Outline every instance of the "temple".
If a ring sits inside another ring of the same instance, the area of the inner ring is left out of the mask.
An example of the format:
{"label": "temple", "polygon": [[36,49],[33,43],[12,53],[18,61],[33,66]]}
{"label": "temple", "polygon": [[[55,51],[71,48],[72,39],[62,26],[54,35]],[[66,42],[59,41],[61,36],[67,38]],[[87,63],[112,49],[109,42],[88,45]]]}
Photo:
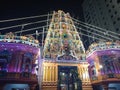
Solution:
{"label": "temple", "polygon": [[60,10],[58,11],[53,13],[52,17],[45,42],[42,57],[42,69],[41,76],[43,76],[40,83],[41,87],[42,90],[119,90],[120,80],[120,54],[119,56],[120,50],[120,41],[105,41],[101,40],[90,45],[88,50],[86,52],[85,50],[80,35],[77,30],[72,19],[69,14],[70,13],[64,13],[64,12]]}
{"label": "temple", "polygon": [[51,23],[50,23],[46,39],[45,38],[45,43],[42,56],[43,62],[42,67],[43,71],[42,85],[42,90],[81,90],[92,90],[92,88],[88,72],[88,64],[86,60],[85,51],[84,47],[78,32],[71,17],[70,17],[69,13],[64,13],[63,11],[59,10],[58,12],[54,12],[52,16]]}
{"label": "temple", "polygon": [[7,33],[4,35],[0,35],[0,90],[38,90],[38,89],[35,88],[39,86],[39,90],[116,90],[120,90],[120,41],[103,41],[103,40],[96,42],[92,43],[89,47],[87,51],[85,50],[82,39],[81,40],[80,32],[78,32],[70,15],[60,10],[53,12],[52,17],[50,20],[50,23],[45,40],[43,47],[39,46],[39,41],[34,38],[34,37],[30,35],[24,36],[18,36],[11,32]]}

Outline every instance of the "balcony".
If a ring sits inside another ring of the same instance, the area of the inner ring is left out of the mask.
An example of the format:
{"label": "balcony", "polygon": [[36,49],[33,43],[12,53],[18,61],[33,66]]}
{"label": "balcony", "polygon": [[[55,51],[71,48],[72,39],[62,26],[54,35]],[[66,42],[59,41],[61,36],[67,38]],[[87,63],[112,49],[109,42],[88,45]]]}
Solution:
{"label": "balcony", "polygon": [[[20,83],[19,82],[25,83],[32,82],[30,83],[35,82],[37,82],[37,78],[36,74],[20,73],[18,72],[8,72],[0,71],[0,81],[7,82],[12,82],[10,81],[14,82],[18,83],[16,82]],[[28,77],[28,75],[29,75],[29,76]]]}
{"label": "balcony", "polygon": [[112,83],[116,82],[120,82],[120,74],[116,74],[112,73],[110,74],[106,74],[104,75],[91,77],[91,83],[94,84],[105,82],[114,82]]}
{"label": "balcony", "polygon": [[11,37],[8,35],[0,35],[0,41],[5,42],[10,42],[14,43],[12,42],[17,43],[21,43],[31,45],[37,47],[39,47],[39,41],[35,39],[29,38],[31,37],[23,36],[14,36],[13,34],[13,37]]}
{"label": "balcony", "polygon": [[100,42],[91,44],[88,50],[86,51],[87,57],[91,55],[90,54],[96,51],[104,50],[113,49],[120,49],[120,41],[115,41],[117,42]]}

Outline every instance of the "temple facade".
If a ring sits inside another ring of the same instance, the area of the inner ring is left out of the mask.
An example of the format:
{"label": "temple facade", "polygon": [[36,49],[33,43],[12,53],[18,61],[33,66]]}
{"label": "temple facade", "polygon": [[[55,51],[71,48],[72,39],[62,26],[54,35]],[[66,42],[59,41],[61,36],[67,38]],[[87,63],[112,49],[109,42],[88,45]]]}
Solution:
{"label": "temple facade", "polygon": [[71,17],[70,17],[69,13],[64,13],[64,12],[60,10],[58,11],[53,13],[51,21],[49,27],[46,39],[45,38],[45,42],[42,57],[42,69],[43,71],[41,72],[42,76],[41,89],[44,90],[92,90],[92,88],[88,72],[88,64],[86,60],[85,50],[82,42],[78,32]]}
{"label": "temple facade", "polygon": [[85,51],[83,43],[81,39],[80,34],[77,30],[75,26],[71,16],[70,17],[69,13],[64,13],[64,12],[60,10],[56,12],[53,12],[52,17],[50,20],[50,23],[45,41],[43,46],[45,46],[43,48],[39,46],[39,42],[32,36],[17,36],[15,35],[11,32],[4,35],[0,35],[0,90],[36,90],[36,85],[37,87],[39,83],[39,86],[40,90],[120,90],[120,41],[99,41],[90,45],[88,50],[86,51]]}
{"label": "temple facade", "polygon": [[53,13],[45,41],[43,52],[41,56],[42,56],[41,73],[40,72],[41,77],[40,84],[42,90],[119,90],[120,80],[120,54],[119,56],[120,50],[120,41],[99,41],[90,45],[88,50],[86,52],[85,50],[80,36],[75,26],[73,21],[69,14],[70,13],[64,13],[64,12],[60,10],[58,11]]}

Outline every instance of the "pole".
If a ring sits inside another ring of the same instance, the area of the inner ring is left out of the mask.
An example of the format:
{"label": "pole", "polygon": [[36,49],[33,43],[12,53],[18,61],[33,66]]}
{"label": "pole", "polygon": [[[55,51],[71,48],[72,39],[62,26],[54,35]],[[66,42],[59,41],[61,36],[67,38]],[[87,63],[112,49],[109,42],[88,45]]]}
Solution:
{"label": "pole", "polygon": [[24,29],[24,25],[22,25],[21,32],[20,33],[20,37],[22,34],[22,30]]}
{"label": "pole", "polygon": [[38,40],[38,34],[39,36],[37,29],[36,31],[36,40]]}
{"label": "pole", "polygon": [[47,19],[47,29],[48,31],[49,19],[49,14],[48,12]]}
{"label": "pole", "polygon": [[44,28],[46,27],[43,27],[43,31],[42,38],[42,47],[43,49],[44,37]]}

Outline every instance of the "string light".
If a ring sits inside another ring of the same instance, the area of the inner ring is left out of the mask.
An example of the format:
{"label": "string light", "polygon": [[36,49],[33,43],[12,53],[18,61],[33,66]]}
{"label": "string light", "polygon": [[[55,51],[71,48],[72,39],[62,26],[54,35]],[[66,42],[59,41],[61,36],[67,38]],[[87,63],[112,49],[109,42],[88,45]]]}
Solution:
{"label": "string light", "polygon": [[[119,40],[120,39],[119,37],[120,35],[117,33],[111,31],[107,31],[106,33],[106,29],[101,28],[87,23],[81,21],[74,18],[72,18],[75,24],[77,24],[76,27],[78,30],[83,31],[78,33],[85,36],[86,36],[90,38],[93,38],[97,40],[104,39],[105,41],[107,40],[111,40],[111,41],[115,40]],[[29,29],[24,29],[23,31],[23,26],[26,27],[24,26],[31,25],[40,23],[44,23],[49,21],[52,19],[48,18],[50,19],[44,20],[33,22],[27,23],[15,25],[8,27],[6,27],[0,28],[0,30],[5,30],[18,27],[22,27],[22,30],[21,31],[17,31],[13,33],[21,33],[30,31],[38,29],[45,27],[47,27],[50,25],[45,25],[38,27],[31,28]],[[32,16],[28,17],[18,18],[15,19],[1,20],[0,23],[11,22],[17,21],[20,20],[34,19],[36,18],[47,17],[49,16],[47,15],[52,16],[52,14],[46,14],[44,15]],[[42,30],[40,30],[40,33],[39,31],[38,36],[41,34],[43,34]],[[26,34],[29,35],[36,35],[36,33],[31,33],[33,34]],[[89,33],[92,35],[87,35]],[[83,33],[86,32],[87,32],[87,34]],[[45,33],[48,31],[43,32]],[[89,30],[89,31],[87,30],[88,28]],[[100,38],[97,37],[99,36]],[[93,36],[94,34],[94,38]]]}
{"label": "string light", "polygon": [[[44,15],[32,16],[20,18],[12,19],[4,20],[0,20],[0,23],[3,22],[1,23],[6,22],[11,22],[21,20],[30,19],[43,17],[47,17],[49,15],[47,14],[45,14]],[[49,14],[50,17],[51,15],[52,17],[52,14]]]}

